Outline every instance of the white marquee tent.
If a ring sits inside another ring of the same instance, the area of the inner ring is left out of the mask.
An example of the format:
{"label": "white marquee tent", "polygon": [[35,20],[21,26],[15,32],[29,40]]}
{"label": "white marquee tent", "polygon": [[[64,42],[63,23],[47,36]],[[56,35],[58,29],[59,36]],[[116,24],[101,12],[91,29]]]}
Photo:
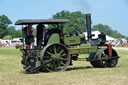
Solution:
{"label": "white marquee tent", "polygon": [[[97,31],[92,31],[92,35],[95,35],[91,37],[93,38],[91,39],[97,39],[99,34],[101,34],[101,32]],[[106,36],[106,40],[108,41],[112,40],[116,40],[116,39],[111,37],[107,35]],[[86,37],[87,40],[87,32],[84,32],[84,33]]]}

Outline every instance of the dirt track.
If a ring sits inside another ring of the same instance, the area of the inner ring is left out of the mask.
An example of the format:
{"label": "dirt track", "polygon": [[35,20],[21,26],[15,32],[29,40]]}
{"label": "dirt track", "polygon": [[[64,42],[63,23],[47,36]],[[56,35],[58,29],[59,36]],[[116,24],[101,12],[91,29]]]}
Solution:
{"label": "dirt track", "polygon": [[116,50],[121,50],[128,51],[128,47],[112,47]]}

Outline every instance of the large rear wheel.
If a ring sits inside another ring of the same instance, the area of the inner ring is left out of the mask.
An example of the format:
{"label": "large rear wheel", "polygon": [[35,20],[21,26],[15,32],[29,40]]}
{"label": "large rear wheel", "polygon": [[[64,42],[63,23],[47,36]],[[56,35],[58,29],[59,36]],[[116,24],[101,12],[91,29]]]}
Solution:
{"label": "large rear wheel", "polygon": [[41,60],[43,64],[46,64],[46,68],[45,66],[46,70],[47,70],[51,72],[57,72],[64,71],[68,66],[70,62],[70,58],[69,53],[66,47],[60,44],[52,44],[48,45],[43,49],[42,56]]}

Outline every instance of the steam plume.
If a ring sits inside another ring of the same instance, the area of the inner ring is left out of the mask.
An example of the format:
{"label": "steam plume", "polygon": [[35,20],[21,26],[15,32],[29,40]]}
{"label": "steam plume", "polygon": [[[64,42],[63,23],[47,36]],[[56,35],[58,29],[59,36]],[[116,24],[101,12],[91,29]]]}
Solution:
{"label": "steam plume", "polygon": [[90,13],[91,12],[91,8],[89,2],[86,1],[88,0],[74,0],[75,5],[78,9],[79,10],[85,13],[86,11],[86,13]]}

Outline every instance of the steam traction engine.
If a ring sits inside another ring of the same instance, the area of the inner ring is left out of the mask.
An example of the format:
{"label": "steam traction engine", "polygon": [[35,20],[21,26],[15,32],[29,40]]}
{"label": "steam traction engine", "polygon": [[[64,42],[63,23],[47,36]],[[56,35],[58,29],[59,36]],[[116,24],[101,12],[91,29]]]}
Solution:
{"label": "steam traction engine", "polygon": [[[93,67],[114,67],[117,65],[119,56],[118,55],[116,51],[111,47],[113,46],[109,44],[105,44],[106,40],[106,38],[104,34],[101,34],[97,37],[99,38],[94,40],[92,39],[91,28],[91,14],[86,14],[86,18],[87,34],[87,39],[85,39],[85,35],[83,34],[79,34],[76,36],[64,37],[63,32],[63,27],[57,24],[63,24],[69,21],[70,20],[64,19],[50,19],[46,20],[42,19],[27,19],[19,20],[14,24],[18,25],[41,24],[56,24],[58,27],[54,29],[51,29],[46,32],[40,48],[36,48],[38,47],[36,45],[35,48],[31,49],[24,48],[25,43],[23,46],[17,46],[18,49],[19,47],[21,51],[23,55],[22,54],[22,58],[21,62],[24,66],[25,71],[33,73],[34,72],[38,72],[41,70],[46,70],[50,72],[56,72],[63,71],[68,67],[72,60],[77,60],[79,56],[77,55],[82,54],[89,54],[89,56],[87,59],[87,61],[89,61]],[[80,47],[81,44],[87,44],[85,43],[89,42],[91,46]],[[24,40],[24,36],[23,34],[23,38]]]}

